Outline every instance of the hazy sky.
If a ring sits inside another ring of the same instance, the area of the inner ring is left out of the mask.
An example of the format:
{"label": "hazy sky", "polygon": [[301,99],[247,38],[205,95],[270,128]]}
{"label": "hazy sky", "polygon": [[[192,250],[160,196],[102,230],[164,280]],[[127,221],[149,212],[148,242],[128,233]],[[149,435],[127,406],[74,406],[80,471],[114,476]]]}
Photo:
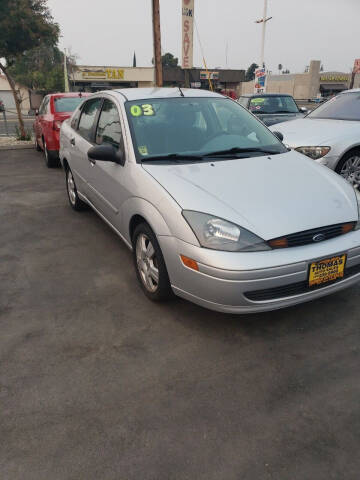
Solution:
{"label": "hazy sky", "polygon": [[[274,18],[267,23],[265,58],[266,66],[275,73],[279,63],[293,72],[302,72],[311,58],[323,61],[325,70],[349,71],[355,58],[360,58],[360,48],[357,38],[359,30],[360,0],[269,0],[268,15]],[[79,56],[78,64],[127,66],[132,64],[132,57],[135,49],[138,66],[151,66],[152,52],[151,0],[48,0],[55,20],[61,25],[62,36],[60,46],[70,48]],[[253,22],[262,17],[263,0],[195,0],[195,14],[208,67],[246,68],[254,61],[258,61],[260,50],[261,26]],[[162,52],[170,52],[179,57],[181,50],[181,0],[160,0],[162,43]],[[196,66],[203,66],[199,43],[194,35],[194,62]],[[228,45],[228,65],[226,65],[226,45]]]}

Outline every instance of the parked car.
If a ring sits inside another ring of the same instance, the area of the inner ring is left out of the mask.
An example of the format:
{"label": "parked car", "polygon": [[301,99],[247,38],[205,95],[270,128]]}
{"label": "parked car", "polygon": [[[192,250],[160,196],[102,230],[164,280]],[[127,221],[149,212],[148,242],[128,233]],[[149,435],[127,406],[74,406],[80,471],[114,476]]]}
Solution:
{"label": "parked car", "polygon": [[5,106],[2,100],[0,98],[0,112],[6,111],[5,110]]}
{"label": "parked car", "polygon": [[288,149],[259,121],[236,102],[221,95],[202,90],[171,88],[155,89],[135,88],[100,92],[87,99],[61,127],[60,142],[60,157],[66,176],[67,193],[71,207],[78,212],[89,205],[111,226],[133,252],[134,264],[141,287],[150,299],[157,301],[169,298],[172,293],[205,307],[223,312],[244,313],[276,309],[303,302],[335,292],[360,281],[360,228],[359,211],[360,197],[344,179],[294,151]]}
{"label": "parked car", "polygon": [[360,89],[354,89],[343,92],[321,105],[304,118],[280,126],[274,125],[271,129],[276,130],[280,129],[284,137],[284,142],[292,148],[309,157],[317,162],[334,170],[355,186],[360,186]]}
{"label": "parked car", "polygon": [[36,117],[33,125],[35,140],[35,146],[38,151],[44,150],[46,164],[49,168],[59,166],[59,141],[60,129],[62,122],[70,117],[72,113],[82,102],[85,97],[90,95],[87,93],[57,93],[45,96],[40,106],[39,110],[35,112]]}
{"label": "parked car", "polygon": [[298,118],[302,118],[309,111],[304,107],[298,107],[294,99],[291,95],[279,94],[251,94],[242,96],[237,100],[240,104],[249,110],[265,123],[268,127],[273,124],[284,122]]}

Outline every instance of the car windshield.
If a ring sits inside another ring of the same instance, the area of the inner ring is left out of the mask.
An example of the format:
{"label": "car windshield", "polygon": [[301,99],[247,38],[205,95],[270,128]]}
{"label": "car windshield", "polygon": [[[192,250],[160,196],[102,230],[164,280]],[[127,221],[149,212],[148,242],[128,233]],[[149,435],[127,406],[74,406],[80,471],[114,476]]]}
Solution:
{"label": "car windshield", "polygon": [[329,100],[320,106],[307,116],[310,118],[328,119],[341,120],[345,120],[360,121],[360,92],[348,92],[350,93],[341,94]]}
{"label": "car windshield", "polygon": [[259,114],[257,113],[264,114],[287,113],[298,113],[299,111],[297,106],[294,100],[291,96],[282,96],[265,96],[253,97],[250,101],[249,108],[252,113]]}
{"label": "car windshield", "polygon": [[215,97],[208,97],[196,98],[182,97],[178,98],[150,99],[126,102],[125,106],[130,127],[137,159],[141,161],[153,157],[166,157],[172,156],[173,160],[182,158],[188,155],[199,160],[212,153],[223,158],[230,157],[259,155],[283,153],[288,152],[285,147],[266,127],[237,103],[230,99]]}
{"label": "car windshield", "polygon": [[77,107],[79,105],[84,101],[83,97],[55,97],[54,100],[55,107],[55,111],[60,113],[63,112],[73,112]]}

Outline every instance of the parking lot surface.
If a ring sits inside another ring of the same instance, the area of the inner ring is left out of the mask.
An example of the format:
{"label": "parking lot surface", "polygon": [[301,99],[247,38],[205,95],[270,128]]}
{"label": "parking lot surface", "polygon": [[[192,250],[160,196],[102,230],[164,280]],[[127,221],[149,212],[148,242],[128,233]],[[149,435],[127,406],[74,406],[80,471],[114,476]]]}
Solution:
{"label": "parking lot surface", "polygon": [[0,479],[5,480],[136,480],[182,479],[197,480],[308,480],[358,480],[360,467],[359,286],[307,304],[271,313],[242,316],[232,316],[208,311],[179,299],[167,304],[152,304],[142,293],[137,283],[130,252],[109,227],[91,211],[76,213],[69,207],[65,192],[64,172],[60,169],[47,170],[41,153],[29,150],[0,151],[0,326]]}

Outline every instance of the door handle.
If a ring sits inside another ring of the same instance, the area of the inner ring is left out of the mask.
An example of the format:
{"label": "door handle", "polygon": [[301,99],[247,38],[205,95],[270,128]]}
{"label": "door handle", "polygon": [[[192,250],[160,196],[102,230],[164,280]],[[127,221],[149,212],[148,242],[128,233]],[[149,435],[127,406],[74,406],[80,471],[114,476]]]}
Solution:
{"label": "door handle", "polygon": [[75,138],[72,138],[70,141],[70,142],[74,147],[75,145]]}

